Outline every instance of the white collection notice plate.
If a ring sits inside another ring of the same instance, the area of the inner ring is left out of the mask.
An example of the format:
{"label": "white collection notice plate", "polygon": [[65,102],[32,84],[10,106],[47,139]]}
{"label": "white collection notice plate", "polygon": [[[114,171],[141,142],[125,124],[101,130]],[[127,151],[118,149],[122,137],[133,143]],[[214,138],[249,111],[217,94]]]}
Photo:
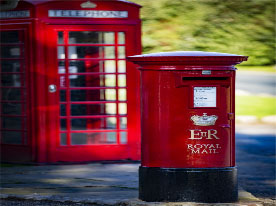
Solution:
{"label": "white collection notice plate", "polygon": [[216,107],[216,87],[194,87],[194,107]]}

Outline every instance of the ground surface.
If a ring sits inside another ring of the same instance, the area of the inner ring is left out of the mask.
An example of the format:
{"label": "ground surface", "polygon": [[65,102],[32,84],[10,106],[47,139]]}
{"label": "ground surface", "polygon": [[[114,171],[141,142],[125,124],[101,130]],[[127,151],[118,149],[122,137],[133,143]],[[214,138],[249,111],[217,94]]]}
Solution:
{"label": "ground surface", "polygon": [[275,183],[276,185],[275,178],[276,171],[275,168],[275,138],[276,130],[273,126],[263,125],[253,125],[249,126],[238,126],[237,130],[236,139],[236,147],[237,149],[236,154],[238,170],[238,174],[239,184],[242,188],[251,193],[257,197],[262,197],[275,198]]}
{"label": "ground surface", "polygon": [[[252,125],[250,126],[238,126],[236,135],[238,176],[239,182],[239,186],[244,190],[239,190],[239,203],[222,204],[172,203],[148,203],[138,200],[138,171],[139,163],[131,164],[94,164],[35,166],[27,166],[5,167],[1,168],[1,192],[0,197],[4,198],[1,203],[1,205],[78,205],[135,205],[143,206],[154,205],[178,206],[185,205],[220,205],[248,205],[252,206],[271,205],[275,205],[275,127],[272,125]],[[37,203],[30,200],[39,200]],[[20,199],[9,199],[15,197]],[[22,199],[28,199],[23,201]]]}
{"label": "ground surface", "polygon": [[276,73],[255,72],[245,71],[240,71],[238,70],[236,74],[237,78],[236,79],[236,89],[237,93],[248,93],[254,95],[271,95],[276,96]]}

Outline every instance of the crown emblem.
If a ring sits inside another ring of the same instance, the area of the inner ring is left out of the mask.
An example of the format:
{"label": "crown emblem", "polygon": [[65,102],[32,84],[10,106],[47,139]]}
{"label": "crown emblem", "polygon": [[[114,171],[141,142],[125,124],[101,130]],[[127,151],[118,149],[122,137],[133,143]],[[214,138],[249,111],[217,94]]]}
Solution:
{"label": "crown emblem", "polygon": [[206,126],[215,125],[215,123],[218,118],[218,116],[214,115],[208,116],[207,113],[203,113],[203,116],[193,115],[191,118],[191,119],[194,123],[194,125],[202,126]]}
{"label": "crown emblem", "polygon": [[96,4],[89,1],[82,3],[81,6],[83,8],[95,8],[98,6]]}

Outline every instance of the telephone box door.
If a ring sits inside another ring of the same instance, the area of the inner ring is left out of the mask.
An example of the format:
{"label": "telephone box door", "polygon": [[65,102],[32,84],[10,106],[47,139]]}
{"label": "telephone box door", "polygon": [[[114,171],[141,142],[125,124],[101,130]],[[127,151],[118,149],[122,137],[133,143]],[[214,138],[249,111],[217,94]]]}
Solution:
{"label": "telephone box door", "polygon": [[89,161],[102,160],[139,159],[139,133],[137,130],[138,126],[137,99],[138,90],[137,71],[133,68],[129,67],[125,60],[126,54],[139,53],[132,47],[135,45],[134,32],[132,26],[49,26],[50,31],[49,45],[52,45],[48,49],[50,70],[48,78],[48,90],[50,111],[49,115],[50,161]]}

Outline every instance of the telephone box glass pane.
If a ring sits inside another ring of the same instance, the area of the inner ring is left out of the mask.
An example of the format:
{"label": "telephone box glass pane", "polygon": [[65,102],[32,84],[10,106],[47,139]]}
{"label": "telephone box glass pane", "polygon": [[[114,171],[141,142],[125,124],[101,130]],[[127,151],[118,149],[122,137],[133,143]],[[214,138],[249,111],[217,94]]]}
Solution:
{"label": "telephone box glass pane", "polygon": [[116,90],[114,89],[108,89],[104,90],[72,90],[70,91],[71,101],[109,101],[116,100]]}
{"label": "telephone box glass pane", "polygon": [[119,103],[119,114],[123,115],[127,114],[127,104],[125,103]]}
{"label": "telephone box glass pane", "polygon": [[3,88],[1,89],[2,95],[1,93],[2,97],[1,95],[2,100],[8,100],[13,101],[22,100],[22,96],[21,89],[19,88]]}
{"label": "telephone box glass pane", "polygon": [[17,31],[4,31],[6,32],[1,32],[0,35],[0,39],[1,43],[20,43],[22,42],[19,37],[19,32]]}
{"label": "telephone box glass pane", "polygon": [[1,103],[1,114],[14,115],[21,115],[22,113],[22,104],[20,103]]}
{"label": "telephone box glass pane", "polygon": [[68,86],[67,85],[66,76],[61,76],[59,77],[60,83],[61,90],[62,89],[66,89],[64,87]]}
{"label": "telephone box glass pane", "polygon": [[4,58],[19,58],[21,54],[21,50],[20,46],[2,46],[0,47],[1,51],[1,57]]}
{"label": "telephone box glass pane", "polygon": [[64,104],[60,104],[60,116],[66,116],[66,105]]}
{"label": "telephone box glass pane", "polygon": [[121,73],[125,73],[126,71],[126,64],[125,60],[119,60],[118,63],[118,72]]}
{"label": "telephone box glass pane", "polygon": [[4,129],[21,130],[25,129],[21,126],[23,126],[22,122],[23,124],[24,119],[21,118],[23,117],[4,117],[3,119],[2,117],[1,124],[1,128]]}
{"label": "telephone box glass pane", "polygon": [[63,145],[67,145],[67,134],[65,133],[61,133],[60,136],[60,144]]}
{"label": "telephone box glass pane", "polygon": [[113,46],[69,46],[68,49],[69,57],[67,58],[71,59],[88,58],[101,58],[114,59],[115,57],[115,47]]}
{"label": "telephone box glass pane", "polygon": [[117,125],[117,118],[115,117],[108,117],[110,118],[106,118],[105,122],[106,128],[107,129],[116,129]]}
{"label": "telephone box glass pane", "polygon": [[104,104],[72,104],[71,107],[71,116],[84,116],[89,115],[87,116],[96,115],[105,115],[116,114],[116,104],[114,103],[108,103]]}
{"label": "telephone box glass pane", "polygon": [[63,46],[58,46],[58,59],[65,59],[65,50]]}
{"label": "telephone box glass pane", "polygon": [[61,102],[65,102],[66,100],[66,90],[60,90],[60,100]]}
{"label": "telephone box glass pane", "polygon": [[118,58],[125,58],[125,47],[123,46],[119,46],[118,49]]}
{"label": "telephone box glass pane", "polygon": [[121,117],[120,120],[120,129],[126,129],[127,127],[127,117]]}
{"label": "telephone box glass pane", "polygon": [[123,32],[118,32],[118,43],[121,44],[125,44],[125,33]]}
{"label": "telephone box glass pane", "polygon": [[70,86],[73,87],[115,87],[116,85],[116,75],[69,75],[70,82]]}
{"label": "telephone box glass pane", "polygon": [[102,144],[116,144],[117,142],[117,137],[116,132],[95,132],[91,133],[71,133],[71,141],[72,145],[85,145]]}
{"label": "telephone box glass pane", "polygon": [[22,132],[14,131],[1,131],[1,143],[6,144],[22,144]]}
{"label": "telephone box glass pane", "polygon": [[[93,73],[97,72],[106,73],[115,73],[116,71],[116,61],[112,60],[101,61],[95,60],[87,60],[81,61],[77,60],[73,60],[69,62],[69,72],[70,74],[77,73]],[[65,69],[64,66],[62,67],[58,67],[61,68],[64,70],[65,73]]]}
{"label": "telephone box glass pane", "polygon": [[58,32],[58,44],[64,44],[64,39],[63,32]]}
{"label": "telephone box glass pane", "polygon": [[114,44],[115,40],[115,37],[114,32],[104,32],[86,31],[72,31],[70,32],[69,33],[69,44]]}
{"label": "telephone box glass pane", "polygon": [[23,68],[20,69],[20,67],[22,67],[20,60],[1,60],[1,72],[20,72]]}
{"label": "telephone box glass pane", "polygon": [[89,119],[81,118],[77,118],[71,119],[71,129],[74,130],[84,130],[103,129],[116,129],[116,118],[114,117],[109,117],[107,118],[87,118]]}
{"label": "telephone box glass pane", "polygon": [[20,87],[21,85],[21,75],[19,74],[2,74],[1,77],[1,82],[2,86]]}
{"label": "telephone box glass pane", "polygon": [[67,72],[65,66],[65,61],[59,61],[58,72],[58,74],[66,74]]}
{"label": "telephone box glass pane", "polygon": [[118,86],[121,87],[126,87],[126,75],[118,75]]}
{"label": "telephone box glass pane", "polygon": [[126,144],[127,142],[127,132],[120,132],[120,143],[122,144]]}
{"label": "telephone box glass pane", "polygon": [[104,66],[103,64],[104,68],[103,72],[110,73],[115,73],[116,71],[116,62],[112,60],[108,60],[104,61]]}
{"label": "telephone box glass pane", "polygon": [[118,96],[120,101],[126,101],[126,89],[120,89],[118,90],[119,92]]}
{"label": "telephone box glass pane", "polygon": [[67,130],[66,124],[67,126],[66,121],[66,119],[61,119],[60,122],[60,129],[64,131]]}

